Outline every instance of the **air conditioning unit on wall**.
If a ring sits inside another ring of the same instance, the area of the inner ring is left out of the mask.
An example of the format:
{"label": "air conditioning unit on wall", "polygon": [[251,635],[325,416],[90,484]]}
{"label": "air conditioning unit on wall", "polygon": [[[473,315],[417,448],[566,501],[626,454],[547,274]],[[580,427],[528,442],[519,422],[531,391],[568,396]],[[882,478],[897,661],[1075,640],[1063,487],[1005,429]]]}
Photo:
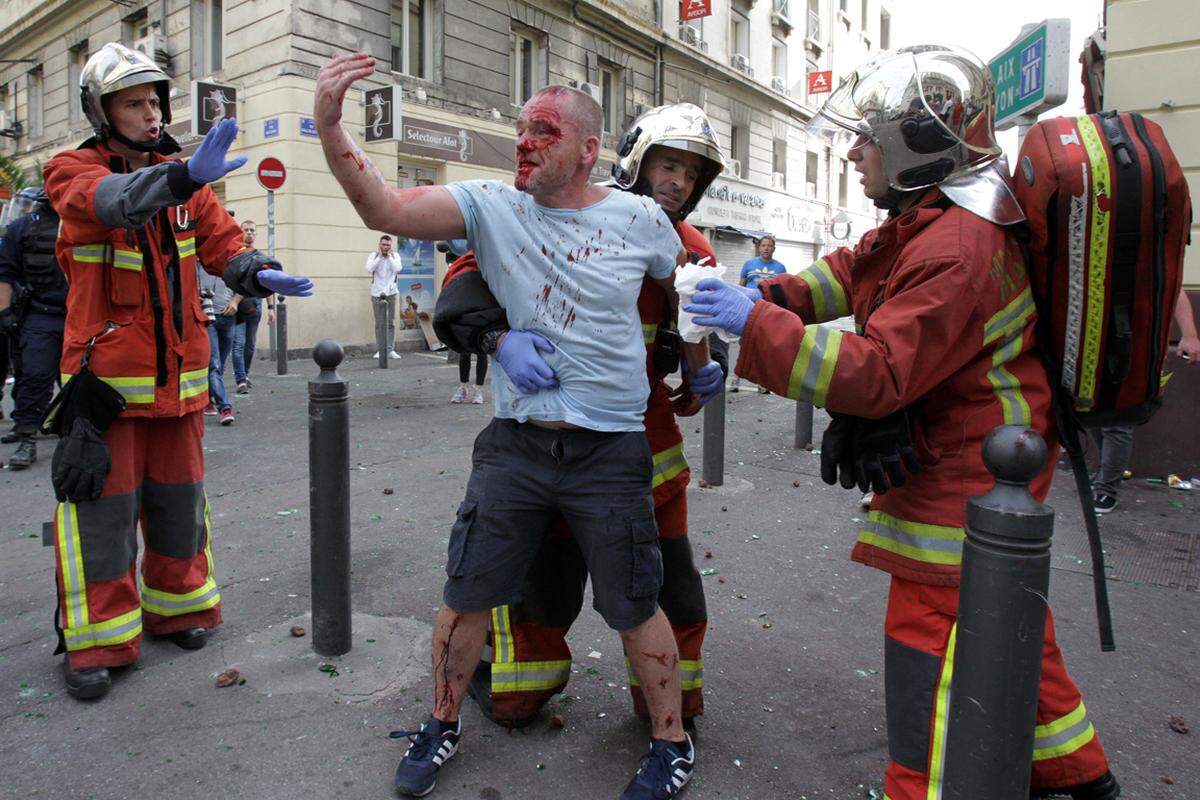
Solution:
{"label": "air conditioning unit on wall", "polygon": [[158,31],[154,31],[141,38],[134,40],[132,49],[141,52],[170,74],[171,58],[166,48],[165,38]]}
{"label": "air conditioning unit on wall", "polygon": [[771,177],[771,188],[779,190],[784,190],[786,187],[786,179],[784,173],[774,172]]}
{"label": "air conditioning unit on wall", "polygon": [[742,168],[742,162],[738,159],[731,159],[728,161],[729,169],[729,174],[730,174],[736,177],[743,177]]}
{"label": "air conditioning unit on wall", "polygon": [[573,88],[580,90],[586,94],[598,103],[603,103],[601,87],[595,84],[577,80],[570,80],[569,85]]}
{"label": "air conditioning unit on wall", "polygon": [[688,25],[680,25],[678,33],[680,40],[685,42],[694,46],[700,46],[702,41],[699,30],[692,26]]}
{"label": "air conditioning unit on wall", "polygon": [[750,61],[748,57],[742,54],[731,54],[730,63],[733,68],[753,77],[753,70],[750,66]]}
{"label": "air conditioning unit on wall", "polygon": [[774,91],[785,94],[787,93],[786,83],[784,78],[780,76],[773,76],[771,80],[771,86]]}

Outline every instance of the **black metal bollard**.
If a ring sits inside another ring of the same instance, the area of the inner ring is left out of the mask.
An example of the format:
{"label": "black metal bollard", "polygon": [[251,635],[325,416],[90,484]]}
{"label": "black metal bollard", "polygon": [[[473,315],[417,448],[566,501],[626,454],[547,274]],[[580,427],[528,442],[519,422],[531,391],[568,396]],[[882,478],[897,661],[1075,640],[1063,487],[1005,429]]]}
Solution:
{"label": "black metal bollard", "polygon": [[713,487],[723,485],[725,437],[726,391],[722,389],[721,393],[706,404],[704,408],[704,418],[702,448],[702,477],[705,482]]}
{"label": "black metal bollard", "polygon": [[794,448],[799,449],[811,448],[813,441],[813,424],[814,408],[812,404],[803,400],[796,400],[796,423],[794,443]]}
{"label": "black metal bollard", "polygon": [[287,304],[283,295],[279,295],[276,305],[276,359],[278,375],[286,375],[288,371],[287,354]]}
{"label": "black metal bollard", "polygon": [[984,442],[983,459],[997,482],[991,491],[968,502],[946,748],[943,796],[947,800],[1028,800],[1049,580],[1054,510],[1034,500],[1027,487],[1046,465],[1047,445],[1037,433],[1014,424],[995,428]]}
{"label": "black metal bollard", "polygon": [[311,548],[311,578],[313,649],[319,654],[329,656],[344,654],[351,649],[350,544],[350,503],[348,383],[335,370],[344,358],[343,348],[334,340],[326,339],[317,343],[312,352],[314,360],[321,370],[318,376],[309,382],[309,433]]}

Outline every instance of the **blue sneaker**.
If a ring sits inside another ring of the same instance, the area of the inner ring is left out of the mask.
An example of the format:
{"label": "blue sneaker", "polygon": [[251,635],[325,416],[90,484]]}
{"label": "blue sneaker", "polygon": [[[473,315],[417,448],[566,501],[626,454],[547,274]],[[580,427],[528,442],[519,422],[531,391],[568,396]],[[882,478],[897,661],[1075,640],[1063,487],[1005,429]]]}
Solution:
{"label": "blue sneaker", "polygon": [[408,738],[411,743],[395,774],[394,783],[397,790],[402,794],[414,797],[422,797],[432,792],[436,785],[437,772],[445,762],[456,753],[461,734],[461,719],[452,728],[432,717],[416,731],[394,731],[389,736],[394,739]]}
{"label": "blue sneaker", "polygon": [[694,747],[690,735],[686,734],[686,753],[680,753],[680,746],[668,740],[656,739],[652,740],[650,751],[643,759],[637,772],[622,794],[620,800],[667,800],[678,796],[692,776],[695,759]]}

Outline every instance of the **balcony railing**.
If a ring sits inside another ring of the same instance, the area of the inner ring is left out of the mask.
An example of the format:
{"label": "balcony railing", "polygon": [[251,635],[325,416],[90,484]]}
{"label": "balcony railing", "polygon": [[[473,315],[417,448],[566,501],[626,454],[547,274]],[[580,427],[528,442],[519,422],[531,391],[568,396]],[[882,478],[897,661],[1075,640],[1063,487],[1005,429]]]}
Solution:
{"label": "balcony railing", "polygon": [[822,21],[819,13],[811,9],[808,11],[806,37],[812,41],[820,43],[824,41],[822,27]]}
{"label": "balcony railing", "polygon": [[786,20],[790,20],[789,7],[789,0],[773,0],[773,13]]}

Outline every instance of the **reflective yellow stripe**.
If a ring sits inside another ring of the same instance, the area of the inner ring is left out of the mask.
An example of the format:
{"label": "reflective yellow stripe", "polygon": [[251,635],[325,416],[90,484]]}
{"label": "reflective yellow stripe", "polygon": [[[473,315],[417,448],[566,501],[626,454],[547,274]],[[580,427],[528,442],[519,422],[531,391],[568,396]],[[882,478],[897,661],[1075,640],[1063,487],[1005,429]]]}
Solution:
{"label": "reflective yellow stripe", "polygon": [[202,369],[181,373],[179,387],[179,396],[181,400],[189,398],[206,392],[208,388],[208,377],[209,369],[206,367]]}
{"label": "reflective yellow stripe", "polygon": [[108,620],[89,625],[64,629],[63,633],[67,651],[76,651],[101,646],[111,646],[132,640],[142,633],[141,610],[136,608],[126,613]]}
{"label": "reflective yellow stripe", "polygon": [[1022,353],[1024,329],[1011,324],[1007,328],[1010,338],[1002,342],[992,353],[992,368],[988,371],[986,377],[993,387],[993,391],[1001,404],[1004,423],[1026,426],[1032,425],[1032,417],[1029,405],[1023,394],[1021,382],[1004,366]]}
{"label": "reflective yellow stripe", "polygon": [[196,251],[196,244],[195,237],[189,237],[177,240],[177,246],[180,258],[194,256]]}
{"label": "reflective yellow stripe", "polygon": [[513,638],[511,633],[510,608],[507,604],[492,609],[493,659],[493,664],[512,662],[514,658]]}
{"label": "reflective yellow stripe", "polygon": [[139,575],[139,584],[142,608],[162,616],[174,616],[206,610],[214,607],[221,602],[215,579],[214,562],[211,549],[211,507],[206,494],[204,515],[205,535],[204,555],[207,563],[206,580],[200,587],[187,593],[177,594],[166,592],[147,586],[143,576]]}
{"label": "reflective yellow stripe", "polygon": [[492,663],[492,692],[543,691],[558,688],[569,680],[571,672],[571,660],[544,661]]}
{"label": "reflective yellow stripe", "polygon": [[114,268],[140,272],[142,269],[142,256],[140,252],[120,249],[114,249],[113,254],[113,266]]}
{"label": "reflective yellow stripe", "polygon": [[1035,306],[1031,290],[1027,285],[1013,300],[987,322],[984,329],[984,345],[989,344],[997,339],[1004,338],[1014,330],[1023,330],[1027,322],[1034,312]]}
{"label": "reflective yellow stripe", "polygon": [[[142,377],[119,377],[99,376],[101,380],[113,387],[124,397],[127,403],[153,403],[155,399],[155,380],[154,376]],[[61,373],[60,378],[63,385],[73,376],[69,373]]]}
{"label": "reflective yellow stripe", "polygon": [[858,541],[915,560],[934,564],[961,565],[964,532],[962,528],[935,525],[904,520],[879,511],[870,511],[867,515],[867,526],[859,532]]}
{"label": "reflective yellow stripe", "polygon": [[845,316],[849,313],[849,305],[843,288],[826,261],[821,258],[808,268],[800,272],[798,277],[804,280],[809,287],[817,323]]}
{"label": "reflective yellow stripe", "polygon": [[951,629],[936,690],[928,787],[927,792],[927,800],[941,800],[941,785],[945,754],[946,738],[957,629],[957,622]]}
{"label": "reflective yellow stripe", "polygon": [[657,329],[658,328],[657,324],[653,324],[643,323],[642,326],[644,342],[647,345],[651,345],[655,342]]}
{"label": "reflective yellow stripe", "polygon": [[653,465],[652,476],[652,488],[655,488],[676,477],[689,468],[689,466],[683,453],[683,445],[682,443],[654,454],[652,458]]}
{"label": "reflective yellow stripe", "polygon": [[[703,689],[703,661],[681,659],[679,663],[681,690],[686,691]],[[631,686],[641,686],[628,658],[625,658],[629,682]]]}
{"label": "reflective yellow stripe", "polygon": [[82,547],[78,529],[78,521],[76,507],[74,503],[59,503],[56,512],[56,532],[58,539],[58,550],[63,582],[64,604],[66,611],[65,629],[77,629],[87,627],[89,620],[86,598],[86,587],[82,556]]}
{"label": "reflective yellow stripe", "polygon": [[104,263],[105,257],[106,245],[102,244],[93,244],[89,245],[78,245],[72,248],[72,259],[77,262],[84,263]]}
{"label": "reflective yellow stripe", "polygon": [[1099,132],[1090,117],[1082,116],[1077,119],[1077,125],[1091,168],[1093,195],[1091,206],[1092,215],[1088,257],[1088,281],[1086,323],[1081,366],[1078,375],[1077,407],[1081,410],[1090,409],[1094,402],[1096,371],[1100,356],[1100,345],[1105,322],[1105,285],[1108,257],[1110,213],[1101,207],[1100,198],[1112,192],[1107,156]]}
{"label": "reflective yellow stripe", "polygon": [[818,406],[824,406],[839,352],[842,335],[841,331],[825,326],[811,325],[806,327],[791,373],[788,385],[787,396],[791,399],[803,400]]}
{"label": "reflective yellow stripe", "polygon": [[1087,717],[1085,705],[1081,701],[1077,708],[1065,716],[1045,725],[1036,725],[1033,756],[1035,761],[1052,759],[1073,753],[1087,744],[1095,737],[1095,730]]}

